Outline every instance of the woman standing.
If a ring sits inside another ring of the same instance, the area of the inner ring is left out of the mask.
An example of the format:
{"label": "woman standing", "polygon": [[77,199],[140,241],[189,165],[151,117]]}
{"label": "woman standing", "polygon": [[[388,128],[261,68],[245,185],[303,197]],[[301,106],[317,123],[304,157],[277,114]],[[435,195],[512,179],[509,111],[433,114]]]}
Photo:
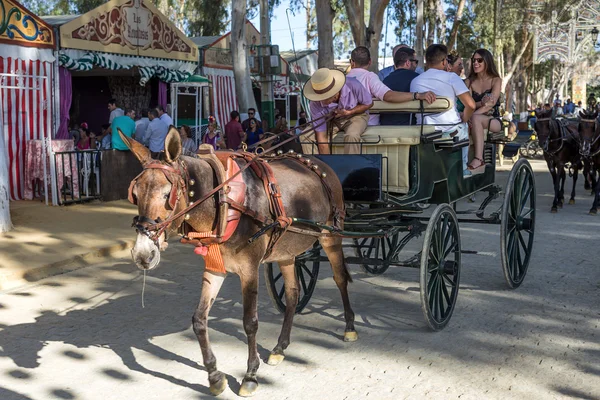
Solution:
{"label": "woman standing", "polygon": [[469,123],[474,146],[474,157],[468,167],[472,174],[476,174],[483,173],[485,169],[485,163],[483,159],[484,141],[485,130],[487,129],[492,132],[500,132],[503,128],[500,118],[500,102],[502,81],[495,65],[492,54],[486,49],[477,49],[471,59],[471,70],[465,83],[470,90],[473,98],[476,103],[476,109]]}
{"label": "woman standing", "polygon": [[249,127],[246,131],[246,144],[249,146],[254,144],[258,142],[263,139],[264,135],[262,128],[259,127],[256,118],[251,118],[249,122]]}
{"label": "woman standing", "polygon": [[77,143],[76,148],[79,150],[88,150],[96,148],[96,143],[95,138],[95,134],[91,133],[86,122],[82,122],[79,129],[80,137]]}
{"label": "woman standing", "polygon": [[208,144],[212,145],[215,150],[217,150],[225,146],[221,138],[221,131],[219,130],[214,117],[209,117],[209,122],[208,126],[207,131],[202,140],[203,144]]}
{"label": "woman standing", "polygon": [[179,130],[182,146],[182,150],[184,155],[191,155],[196,154],[198,148],[197,147],[194,140],[191,137],[191,128],[187,125],[183,125]]}

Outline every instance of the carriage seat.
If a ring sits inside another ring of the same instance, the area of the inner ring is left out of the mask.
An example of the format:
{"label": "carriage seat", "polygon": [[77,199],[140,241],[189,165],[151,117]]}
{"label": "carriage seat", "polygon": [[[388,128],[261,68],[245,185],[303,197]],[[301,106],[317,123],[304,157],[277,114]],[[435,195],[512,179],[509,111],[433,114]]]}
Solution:
{"label": "carriage seat", "polygon": [[[372,114],[395,113],[419,113],[421,109],[421,101],[416,100],[403,103],[392,103],[378,100],[374,100],[374,105],[368,112]],[[442,97],[437,97],[435,102],[428,104],[427,102],[423,102],[423,109],[425,113],[441,113],[450,110],[454,105],[448,98]]]}

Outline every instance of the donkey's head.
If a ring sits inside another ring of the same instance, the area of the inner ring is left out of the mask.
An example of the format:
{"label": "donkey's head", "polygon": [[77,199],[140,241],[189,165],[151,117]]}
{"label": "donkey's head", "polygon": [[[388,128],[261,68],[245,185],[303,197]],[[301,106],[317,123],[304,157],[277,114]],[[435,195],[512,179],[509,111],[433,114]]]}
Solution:
{"label": "donkey's head", "polygon": [[592,147],[598,139],[598,131],[599,127],[597,122],[598,112],[594,112],[580,111],[579,115],[580,119],[578,127],[581,143],[580,141],[579,151],[582,156],[586,157],[590,155]]}
{"label": "donkey's head", "polygon": [[138,215],[134,219],[133,225],[137,231],[137,238],[132,251],[132,257],[139,269],[150,270],[156,268],[160,261],[160,251],[167,247],[167,235],[178,228],[183,221],[183,217],[166,224],[161,224],[186,207],[186,185],[183,169],[179,161],[182,151],[182,147],[179,134],[175,128],[171,127],[165,140],[165,152],[161,156],[162,160],[155,160],[151,158],[150,150],[140,143],[119,133],[123,141],[141,163],[144,169],[131,183],[129,189],[129,201],[138,206]]}

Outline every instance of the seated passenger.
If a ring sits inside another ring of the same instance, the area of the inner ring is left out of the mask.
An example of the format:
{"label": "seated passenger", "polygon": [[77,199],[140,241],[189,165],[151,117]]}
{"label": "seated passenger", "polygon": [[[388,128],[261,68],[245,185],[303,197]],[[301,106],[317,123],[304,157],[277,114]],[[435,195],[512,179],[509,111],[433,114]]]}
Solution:
{"label": "seated passenger", "polygon": [[[395,54],[394,59],[395,71],[386,77],[383,82],[387,86],[392,90],[400,92],[410,92],[410,87],[412,80],[419,76],[415,71],[417,65],[416,54],[414,50],[410,48],[402,48]],[[410,125],[415,123],[415,116],[407,113],[387,113],[381,115],[381,125]],[[428,92],[433,94],[435,100],[435,94]]]}
{"label": "seated passenger", "polygon": [[[471,135],[473,139],[475,157],[469,166],[472,171],[484,167],[483,155],[485,130],[488,129],[492,132],[500,132],[504,129],[501,120],[500,110],[501,100],[500,102],[502,80],[496,68],[492,54],[487,49],[478,49],[473,55],[471,61],[471,70],[465,82],[469,89],[475,102],[475,110],[469,124],[471,128]],[[516,130],[514,125],[511,121],[509,130],[512,135]]]}
{"label": "seated passenger", "polygon": [[[369,91],[373,98],[393,103],[402,103],[417,99],[421,100],[425,100],[429,103],[435,102],[435,96],[432,92],[411,94],[408,89],[404,91],[399,91],[391,90],[387,85],[380,81],[378,77],[375,73],[368,70],[371,64],[371,59],[369,50],[364,46],[359,46],[352,51],[350,61],[352,69],[348,72],[347,77],[356,79]],[[370,114],[368,125],[379,125],[380,119],[378,114]],[[399,54],[407,49],[402,48],[395,54]]]}
{"label": "seated passenger", "polygon": [[[360,154],[360,138],[364,133],[367,126],[369,115],[368,111],[373,105],[371,94],[354,78],[348,78],[339,70],[323,68],[317,70],[303,87],[303,94],[310,102],[310,109],[313,120],[319,119],[314,125],[315,134],[318,148],[320,154],[330,154],[328,131],[334,135],[340,131],[344,131],[344,154]],[[330,111],[334,113],[334,118],[327,124],[325,118],[319,118],[329,115]]]}
{"label": "seated passenger", "polygon": [[[443,113],[424,115],[424,121],[421,121],[421,115],[417,113],[417,123],[431,124],[436,125],[436,129],[444,132],[444,137],[458,136],[459,139],[468,139],[468,128],[466,123],[470,118],[475,108],[475,103],[467,87],[457,74],[446,72],[448,51],[446,45],[434,44],[427,48],[425,57],[427,70],[414,79],[411,84],[411,91],[415,92],[431,90],[438,96],[448,97],[453,104],[451,109]],[[482,173],[482,170],[473,171],[467,167],[468,147],[463,147],[463,176],[468,177],[475,173]],[[457,96],[465,106],[462,117],[454,107]]]}

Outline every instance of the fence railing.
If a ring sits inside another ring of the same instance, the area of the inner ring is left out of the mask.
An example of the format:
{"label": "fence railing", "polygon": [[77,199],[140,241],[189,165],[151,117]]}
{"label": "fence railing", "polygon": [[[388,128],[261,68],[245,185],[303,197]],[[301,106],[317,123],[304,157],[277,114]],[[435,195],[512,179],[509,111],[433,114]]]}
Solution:
{"label": "fence railing", "polygon": [[101,198],[101,167],[102,151],[98,150],[85,150],[81,151],[76,151],[58,152],[54,153],[56,169],[56,179],[59,195],[59,203],[63,205],[97,199]]}

